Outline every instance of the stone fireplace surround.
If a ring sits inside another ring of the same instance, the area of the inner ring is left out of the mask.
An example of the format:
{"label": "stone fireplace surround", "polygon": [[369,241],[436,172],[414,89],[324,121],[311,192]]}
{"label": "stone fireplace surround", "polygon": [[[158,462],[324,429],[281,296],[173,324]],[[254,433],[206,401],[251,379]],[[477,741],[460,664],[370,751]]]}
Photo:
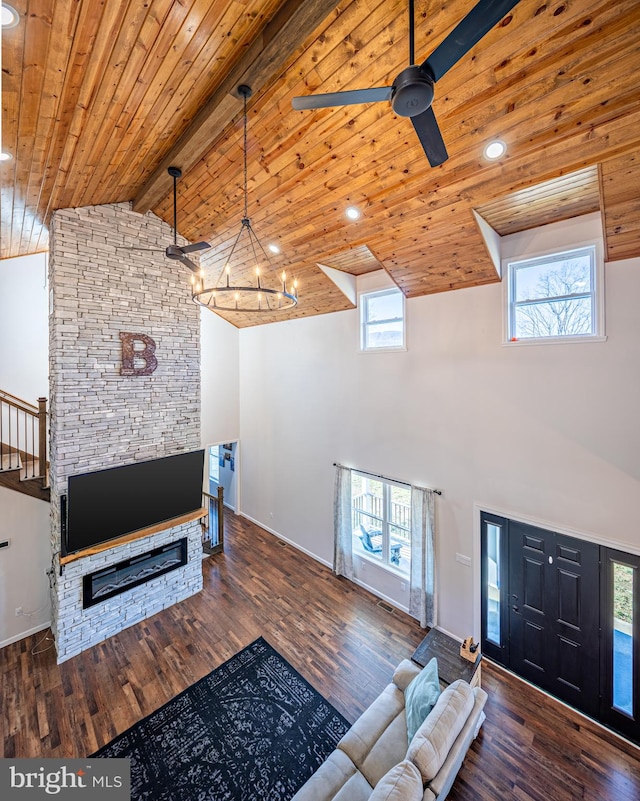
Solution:
{"label": "stone fireplace surround", "polygon": [[[140,216],[127,203],[55,211],[52,222],[49,267],[50,305],[50,449],[52,584],[52,628],[60,663],[114,634],[199,591],[202,587],[201,528],[196,519],[61,565],[60,497],[66,493],[68,476],[200,448],[200,366],[199,309],[191,300],[187,269],[165,258],[163,250],[172,239],[172,229],[150,212]],[[83,576],[183,538],[187,539],[187,564],[83,609]],[[121,331],[147,335],[155,341],[158,366],[151,375],[121,375]],[[118,247],[158,248],[158,252],[128,251]]]}
{"label": "stone fireplace surround", "polygon": [[83,609],[138,586],[153,578],[171,571],[187,563],[187,537],[174,542],[156,547],[152,550],[90,573],[83,575]]}

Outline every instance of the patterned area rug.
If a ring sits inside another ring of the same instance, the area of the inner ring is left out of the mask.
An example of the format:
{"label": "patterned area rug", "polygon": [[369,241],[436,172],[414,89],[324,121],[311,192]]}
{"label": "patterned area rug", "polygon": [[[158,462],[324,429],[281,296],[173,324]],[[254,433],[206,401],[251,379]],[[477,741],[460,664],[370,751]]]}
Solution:
{"label": "patterned area rug", "polygon": [[323,762],[349,727],[347,721],[263,639],[259,638],[228,661],[98,751],[94,757],[131,757],[131,799],[155,801],[288,801]]}

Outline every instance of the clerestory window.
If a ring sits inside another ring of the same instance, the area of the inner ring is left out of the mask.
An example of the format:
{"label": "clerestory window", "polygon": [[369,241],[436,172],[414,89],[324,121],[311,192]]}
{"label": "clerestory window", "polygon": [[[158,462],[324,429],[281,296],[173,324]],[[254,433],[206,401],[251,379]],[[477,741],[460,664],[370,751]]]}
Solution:
{"label": "clerestory window", "polygon": [[589,246],[525,260],[508,262],[508,341],[534,340],[547,341],[598,337],[603,334],[601,273],[596,262],[596,246]]}
{"label": "clerestory window", "polygon": [[398,288],[360,294],[361,326],[361,351],[404,349],[405,345],[405,324],[404,295]]}

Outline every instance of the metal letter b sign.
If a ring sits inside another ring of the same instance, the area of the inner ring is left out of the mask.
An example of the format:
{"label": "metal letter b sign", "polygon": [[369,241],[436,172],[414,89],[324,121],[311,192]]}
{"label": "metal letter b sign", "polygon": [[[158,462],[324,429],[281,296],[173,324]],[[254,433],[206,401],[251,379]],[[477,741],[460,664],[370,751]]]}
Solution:
{"label": "metal letter b sign", "polygon": [[[157,360],[155,356],[156,344],[152,338],[144,334],[124,332],[120,332],[119,336],[121,340],[122,358],[122,364],[120,374],[124,376],[142,376],[149,375],[154,372],[158,364]],[[135,343],[143,343],[143,348],[135,347]],[[136,361],[144,363],[141,366],[135,366]]]}

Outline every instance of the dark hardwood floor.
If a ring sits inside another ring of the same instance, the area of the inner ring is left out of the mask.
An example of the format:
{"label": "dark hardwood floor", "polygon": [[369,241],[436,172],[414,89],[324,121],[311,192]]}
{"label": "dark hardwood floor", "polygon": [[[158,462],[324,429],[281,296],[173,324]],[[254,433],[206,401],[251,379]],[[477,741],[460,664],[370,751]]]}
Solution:
{"label": "dark hardwood floor", "polygon": [[[204,591],[57,666],[53,648],[33,655],[41,633],[0,650],[0,738],[4,757],[71,757],[88,755],[203,676],[259,636],[264,636],[348,719],[353,722],[388,682],[397,662],[409,657],[424,635],[415,621],[402,613],[384,611],[375,598],[349,582],[333,577],[328,569],[244,519],[228,515],[224,553],[204,561]],[[453,801],[513,799],[520,801],[572,801],[576,799],[635,801],[640,798],[640,751],[486,661],[483,666],[483,686],[489,694],[486,722],[467,757],[449,797]]]}

